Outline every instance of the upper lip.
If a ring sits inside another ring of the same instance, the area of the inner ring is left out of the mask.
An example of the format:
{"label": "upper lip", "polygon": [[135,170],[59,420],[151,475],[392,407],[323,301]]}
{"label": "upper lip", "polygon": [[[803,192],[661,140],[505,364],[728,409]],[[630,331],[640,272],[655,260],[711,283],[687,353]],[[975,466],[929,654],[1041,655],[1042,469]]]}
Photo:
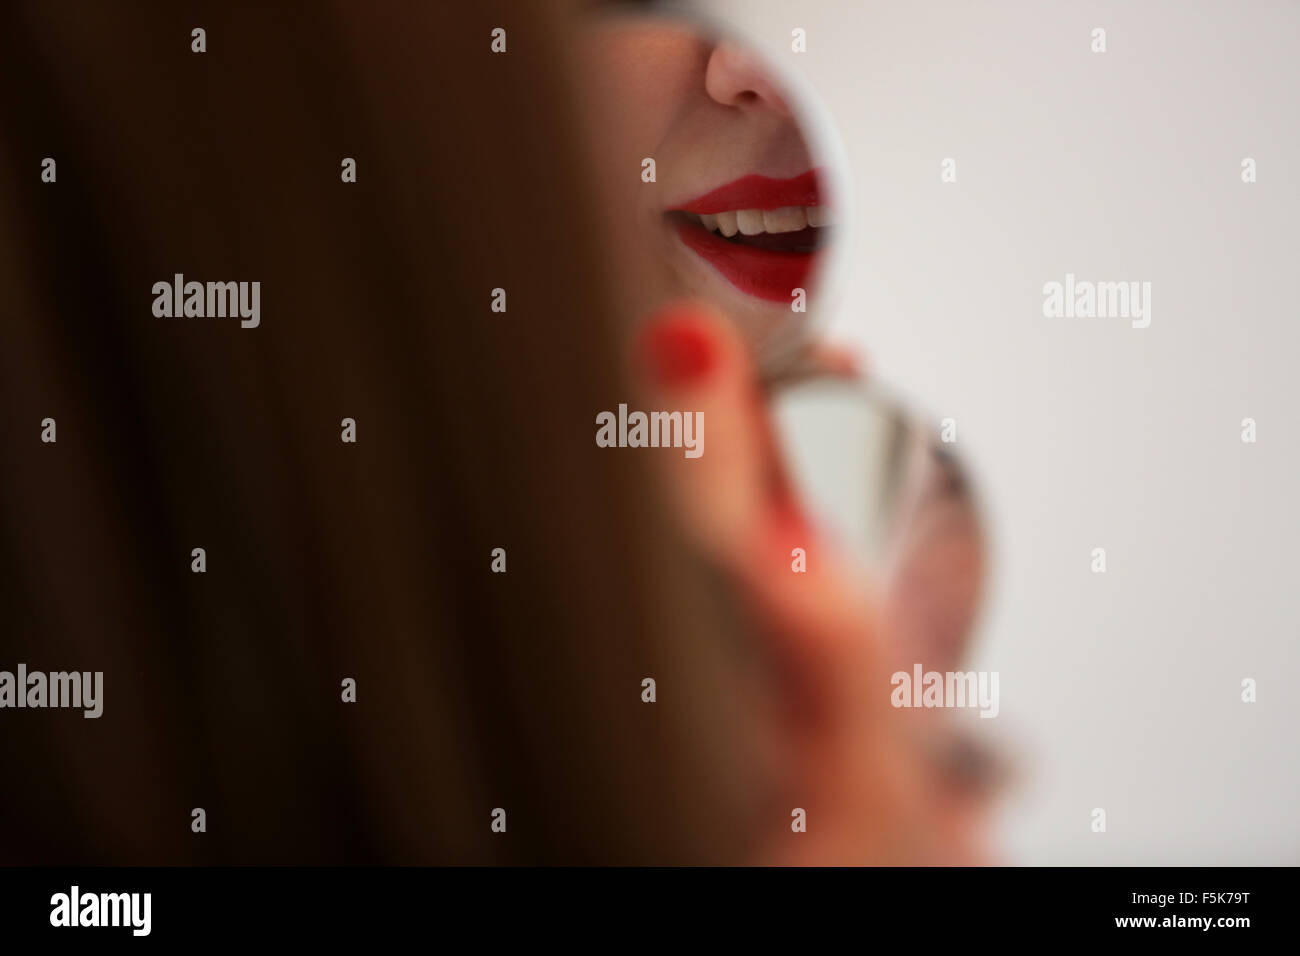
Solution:
{"label": "upper lip", "polygon": [[681,211],[699,214],[711,214],[743,209],[770,210],[793,206],[821,206],[818,169],[810,169],[804,173],[787,179],[777,179],[755,174],[746,175],[702,195],[671,207],[670,211]]}

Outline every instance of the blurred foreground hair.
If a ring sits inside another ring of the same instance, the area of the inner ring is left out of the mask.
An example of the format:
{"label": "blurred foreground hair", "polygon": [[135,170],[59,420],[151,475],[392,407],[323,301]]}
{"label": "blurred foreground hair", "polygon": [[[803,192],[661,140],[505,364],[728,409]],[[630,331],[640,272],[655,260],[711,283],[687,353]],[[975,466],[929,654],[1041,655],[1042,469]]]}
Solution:
{"label": "blurred foreground hair", "polygon": [[[0,669],[104,671],[103,717],[43,709],[0,712],[0,862],[25,864],[627,862],[722,862],[746,858],[755,802],[747,705],[734,659],[734,611],[673,527],[644,459],[595,448],[594,414],[627,397],[618,314],[591,230],[561,61],[565,5],[476,0],[475,4],[206,6],[9,3],[0,14],[0,442]],[[237,319],[154,316],[152,286],[179,273],[189,281],[260,281],[260,326],[243,329]],[[509,25],[508,55],[490,53],[491,29]],[[643,678],[658,681],[658,703],[641,702]],[[494,808],[507,811],[507,833],[490,831]],[[43,419],[57,420],[57,442],[41,442]],[[494,548],[506,550],[507,573],[490,571]],[[356,443],[340,441],[342,419],[356,421]],[[191,52],[193,28],[206,30],[206,53]],[[507,290],[507,312],[489,309],[496,288]],[[343,159],[356,160],[357,182],[341,181]],[[341,701],[343,679],[356,680],[357,702]],[[191,571],[193,548],[206,550],[206,572]],[[57,161],[56,182],[41,181],[44,158]],[[206,833],[191,831],[193,809],[206,811]]]}

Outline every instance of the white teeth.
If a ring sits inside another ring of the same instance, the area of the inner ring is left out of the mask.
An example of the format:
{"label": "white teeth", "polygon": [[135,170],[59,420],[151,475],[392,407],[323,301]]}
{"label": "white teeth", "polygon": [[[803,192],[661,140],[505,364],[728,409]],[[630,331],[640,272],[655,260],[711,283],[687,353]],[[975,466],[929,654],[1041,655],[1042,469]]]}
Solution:
{"label": "white teeth", "polygon": [[799,206],[792,206],[762,211],[763,231],[770,233],[782,233],[798,231],[807,227],[808,223],[805,207]]}
{"label": "white teeth", "polygon": [[716,213],[714,217],[718,231],[725,237],[733,237],[738,231],[737,213],[733,211]]}
{"label": "white teeth", "polygon": [[808,225],[814,227],[821,227],[828,226],[833,224],[833,217],[828,207],[824,206],[805,207]]}
{"label": "white teeth", "polygon": [[755,235],[764,232],[763,212],[756,210],[747,210],[736,211],[736,219],[740,233],[747,236]]}
{"label": "white teeth", "polygon": [[739,233],[749,236],[765,233],[776,234],[800,231],[808,227],[818,228],[833,225],[835,218],[827,206],[789,206],[768,210],[757,210],[753,209],[726,211],[713,214],[686,214],[691,218],[701,223],[707,230],[717,232],[729,238]]}

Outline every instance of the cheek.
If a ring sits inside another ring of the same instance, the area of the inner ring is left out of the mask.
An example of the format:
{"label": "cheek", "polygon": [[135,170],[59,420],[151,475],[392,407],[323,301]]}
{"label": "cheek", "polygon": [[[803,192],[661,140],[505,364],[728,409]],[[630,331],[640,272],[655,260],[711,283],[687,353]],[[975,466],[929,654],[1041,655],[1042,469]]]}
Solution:
{"label": "cheek", "polygon": [[582,79],[596,126],[609,151],[642,158],[651,154],[668,137],[676,119],[684,113],[693,95],[704,90],[704,62],[697,43],[669,32],[630,30],[596,34],[589,42],[591,72]]}

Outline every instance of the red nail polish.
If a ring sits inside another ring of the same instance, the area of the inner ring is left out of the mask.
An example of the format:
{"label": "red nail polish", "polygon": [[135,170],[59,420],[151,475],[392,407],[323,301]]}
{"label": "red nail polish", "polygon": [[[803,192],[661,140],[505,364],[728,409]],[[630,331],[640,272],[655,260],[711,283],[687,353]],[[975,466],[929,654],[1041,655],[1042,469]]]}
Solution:
{"label": "red nail polish", "polygon": [[699,320],[699,312],[687,307],[675,307],[660,313],[651,320],[639,343],[639,357],[655,384],[669,387],[685,385],[703,378],[715,363],[715,349],[713,339]]}

